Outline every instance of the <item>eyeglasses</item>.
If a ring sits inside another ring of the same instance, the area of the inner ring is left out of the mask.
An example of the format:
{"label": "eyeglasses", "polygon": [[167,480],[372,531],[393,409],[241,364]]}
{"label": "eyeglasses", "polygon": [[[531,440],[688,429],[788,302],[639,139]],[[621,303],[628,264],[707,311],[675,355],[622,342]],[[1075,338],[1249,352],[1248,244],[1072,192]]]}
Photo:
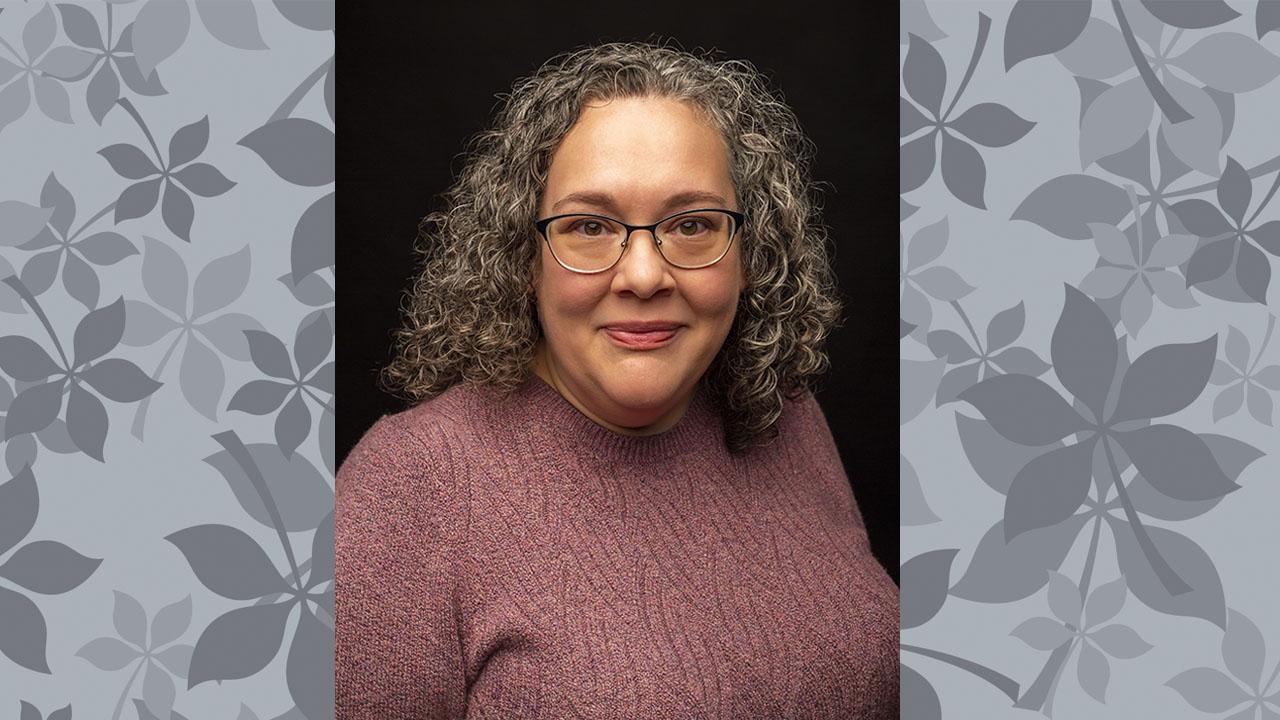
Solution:
{"label": "eyeglasses", "polygon": [[673,266],[684,269],[697,269],[715,264],[728,254],[733,238],[745,223],[745,216],[741,213],[723,209],[700,209],[681,212],[648,225],[630,225],[614,218],[592,214],[565,214],[538,220],[534,226],[546,241],[556,261],[568,270],[579,273],[598,273],[612,268],[626,251],[631,233],[637,230],[651,231],[660,255]]}

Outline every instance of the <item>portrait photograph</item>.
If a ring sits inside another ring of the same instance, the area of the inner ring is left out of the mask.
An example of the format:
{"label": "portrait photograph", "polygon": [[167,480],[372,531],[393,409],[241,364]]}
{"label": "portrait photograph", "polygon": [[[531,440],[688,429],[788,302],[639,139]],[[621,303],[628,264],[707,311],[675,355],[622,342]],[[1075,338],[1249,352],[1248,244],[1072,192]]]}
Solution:
{"label": "portrait photograph", "polygon": [[337,213],[342,286],[335,524],[335,699],[338,718],[897,718],[899,713],[896,460],[894,456],[896,289],[890,287],[894,200],[892,36],[849,41],[849,19],[837,12],[800,17],[779,6],[750,14],[725,4],[666,10],[566,6],[561,12],[501,3],[352,17],[343,34],[352,51],[342,90],[355,118],[338,157],[349,190]]}
{"label": "portrait photograph", "polygon": [[0,0],[0,720],[910,720],[1063,718],[1280,720],[1279,432],[1280,133],[1280,0],[902,0],[892,3],[598,3],[486,1],[360,4],[320,0]]}

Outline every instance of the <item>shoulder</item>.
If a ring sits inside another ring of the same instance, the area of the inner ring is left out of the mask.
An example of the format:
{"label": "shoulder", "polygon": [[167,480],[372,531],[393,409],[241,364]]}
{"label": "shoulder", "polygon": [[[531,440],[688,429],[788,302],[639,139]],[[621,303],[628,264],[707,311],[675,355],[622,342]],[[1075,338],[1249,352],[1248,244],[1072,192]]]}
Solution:
{"label": "shoulder", "polygon": [[438,498],[455,492],[466,477],[467,402],[466,391],[456,385],[440,395],[401,412],[382,416],[364,434],[339,467],[335,481],[339,507],[355,503],[394,506],[416,499]]}

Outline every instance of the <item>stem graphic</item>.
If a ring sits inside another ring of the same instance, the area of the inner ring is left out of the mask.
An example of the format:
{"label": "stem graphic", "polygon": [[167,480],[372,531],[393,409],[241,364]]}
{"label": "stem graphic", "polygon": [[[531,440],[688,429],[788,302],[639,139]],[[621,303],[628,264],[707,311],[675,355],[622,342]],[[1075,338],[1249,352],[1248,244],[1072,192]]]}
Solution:
{"label": "stem graphic", "polygon": [[1014,706],[1018,708],[1038,710],[1042,708],[1048,700],[1050,687],[1063,667],[1074,644],[1075,637],[1062,644],[1052,652],[1041,672]]}
{"label": "stem graphic", "polygon": [[1263,355],[1270,341],[1275,324],[1275,316],[1268,314],[1268,323],[1261,346],[1251,366],[1247,371],[1247,375],[1252,375]]}
{"label": "stem graphic", "polygon": [[159,167],[163,169],[168,167],[161,154],[151,132],[133,105],[127,98],[121,97],[116,101],[120,106],[126,110],[139,126],[154,151],[157,161]]}
{"label": "stem graphic", "polygon": [[989,683],[1012,700],[1016,701],[1019,687],[1016,681],[996,671],[969,660],[943,652],[922,647],[906,644],[900,644],[900,649],[912,652],[944,662],[972,674]]}
{"label": "stem graphic", "polygon": [[949,105],[939,121],[945,123],[969,83],[984,49],[992,20],[984,13],[979,12],[979,26],[974,48],[965,73],[959,86]]}
{"label": "stem graphic", "polygon": [[327,71],[336,58],[332,56],[321,64],[310,74],[287,96],[282,103],[268,119],[267,124],[288,117],[306,94]]}
{"label": "stem graphic", "polygon": [[144,656],[140,661],[128,680],[117,702],[112,715],[112,720],[118,720],[124,703],[131,688],[132,684],[141,668],[148,662]]}
{"label": "stem graphic", "polygon": [[1101,513],[1095,516],[1092,536],[1083,571],[1081,580],[1079,586],[1082,603],[1087,599],[1088,591],[1096,558],[1100,537],[1100,530],[1102,522]]}
{"label": "stem graphic", "polygon": [[[1249,177],[1255,179],[1280,169],[1280,156],[1276,156],[1246,171]],[[1216,189],[1219,181],[1216,180],[1181,190],[1161,194],[1163,199],[1173,198],[1196,194],[1204,191]],[[1148,197],[1143,197],[1144,202],[1151,199]]]}
{"label": "stem graphic", "polygon": [[113,201],[84,223],[81,227],[66,238],[68,243],[72,242],[91,225],[99,219],[111,212],[115,208],[116,202]]}
{"label": "stem graphic", "polygon": [[985,357],[986,352],[983,348],[974,328],[966,314],[961,307],[958,302],[953,300],[949,303],[956,311],[964,323],[974,341],[977,350],[980,357]]}
{"label": "stem graphic", "polygon": [[285,531],[282,517],[259,469],[246,448],[234,431],[225,431],[212,436],[232,457],[246,474],[258,493],[270,517],[282,545],[292,573],[294,586],[297,590],[302,591],[301,575]]}
{"label": "stem graphic", "polygon": [[1173,595],[1180,595],[1193,589],[1183,581],[1160,554],[1137,515],[1126,488],[1121,480],[1119,471],[1110,447],[1110,437],[1102,437],[1104,449],[1115,482],[1115,486],[1127,520],[1144,555],[1164,587]]}
{"label": "stem graphic", "polygon": [[1248,228],[1257,218],[1263,210],[1269,203],[1280,187],[1280,173],[1278,173],[1267,194],[1255,211],[1241,227]]}
{"label": "stem graphic", "polygon": [[[146,417],[152,397],[155,397],[153,392],[140,402],[131,427],[131,434],[139,440],[143,440],[144,427]],[[166,351],[151,378],[158,381],[172,354],[186,333],[185,327],[179,333]]]}
{"label": "stem graphic", "polygon": [[1112,6],[1127,47],[1141,78],[1164,115],[1172,123],[1180,123],[1193,117],[1180,106],[1155,75],[1147,60],[1145,55],[1137,45],[1137,40],[1118,0],[1112,0]]}
{"label": "stem graphic", "polygon": [[65,369],[72,370],[71,366],[56,334],[53,329],[49,320],[35,298],[21,281],[17,275],[12,275],[2,280],[17,292],[28,304],[33,310],[51,338]]}

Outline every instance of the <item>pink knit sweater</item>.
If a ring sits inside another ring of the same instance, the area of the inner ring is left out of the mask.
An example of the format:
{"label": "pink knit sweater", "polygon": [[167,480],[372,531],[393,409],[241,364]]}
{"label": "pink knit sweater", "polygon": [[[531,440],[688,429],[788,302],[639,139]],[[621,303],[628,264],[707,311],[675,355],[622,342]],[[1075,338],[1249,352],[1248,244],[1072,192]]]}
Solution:
{"label": "pink knit sweater", "polygon": [[898,589],[869,552],[867,535],[822,410],[810,393],[784,407],[777,440],[742,457],[728,455],[719,418],[701,391],[677,425],[658,436],[622,436],[594,423],[538,377],[532,376],[507,399],[461,384],[410,410],[382,418],[368,431],[338,472],[336,520],[336,703],[338,720],[501,719],[877,719],[898,717]]}

